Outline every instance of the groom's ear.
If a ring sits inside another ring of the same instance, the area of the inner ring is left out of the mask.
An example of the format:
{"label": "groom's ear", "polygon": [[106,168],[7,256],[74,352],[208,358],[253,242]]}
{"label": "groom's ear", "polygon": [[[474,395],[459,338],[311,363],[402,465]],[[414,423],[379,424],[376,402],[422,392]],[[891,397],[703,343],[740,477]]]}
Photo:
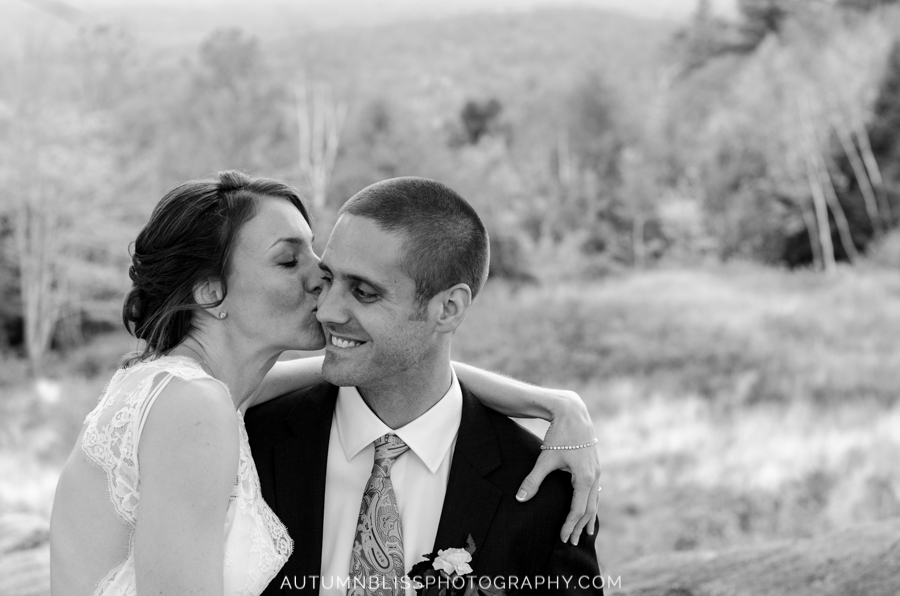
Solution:
{"label": "groom's ear", "polygon": [[473,300],[471,289],[467,284],[459,283],[436,295],[432,300],[438,300],[440,308],[435,327],[436,331],[444,333],[452,333],[456,331],[464,320],[467,311]]}

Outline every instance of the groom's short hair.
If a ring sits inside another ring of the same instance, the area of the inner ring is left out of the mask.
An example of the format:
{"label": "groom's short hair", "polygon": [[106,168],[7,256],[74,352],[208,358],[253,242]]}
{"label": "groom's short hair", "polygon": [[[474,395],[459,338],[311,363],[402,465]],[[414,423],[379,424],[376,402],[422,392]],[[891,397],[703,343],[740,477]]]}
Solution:
{"label": "groom's short hair", "polygon": [[361,190],[344,204],[339,213],[359,216],[374,220],[383,231],[402,234],[404,255],[401,267],[415,281],[417,305],[421,308],[438,293],[456,284],[463,283],[468,284],[474,299],[487,279],[489,264],[489,238],[485,227],[476,212],[466,200],[447,186],[429,179],[417,177],[399,177],[375,183]]}

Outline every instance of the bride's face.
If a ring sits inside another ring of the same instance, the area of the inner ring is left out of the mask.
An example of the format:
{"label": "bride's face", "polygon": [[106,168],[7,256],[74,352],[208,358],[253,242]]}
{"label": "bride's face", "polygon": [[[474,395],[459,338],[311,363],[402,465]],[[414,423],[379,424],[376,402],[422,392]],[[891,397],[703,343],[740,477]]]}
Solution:
{"label": "bride's face", "polygon": [[233,341],[247,341],[270,350],[314,350],[324,346],[324,336],[320,325],[316,319],[316,303],[321,284],[319,261],[312,248],[313,234],[308,224],[296,207],[283,198],[266,197],[259,200],[258,211],[239,231],[233,250],[226,297],[221,307],[226,312]]}

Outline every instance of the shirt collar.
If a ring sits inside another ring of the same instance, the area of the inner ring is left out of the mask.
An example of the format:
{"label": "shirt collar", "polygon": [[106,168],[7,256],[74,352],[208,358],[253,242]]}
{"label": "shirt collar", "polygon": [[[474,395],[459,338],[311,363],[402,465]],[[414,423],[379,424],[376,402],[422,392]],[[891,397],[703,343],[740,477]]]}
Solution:
{"label": "shirt collar", "polygon": [[335,410],[335,418],[339,437],[343,451],[348,462],[379,437],[385,434],[395,434],[401,438],[432,473],[436,473],[456,437],[461,419],[462,407],[462,392],[455,374],[451,369],[452,379],[450,388],[440,400],[426,412],[403,427],[393,430],[383,423],[364,401],[355,387],[340,387]]}

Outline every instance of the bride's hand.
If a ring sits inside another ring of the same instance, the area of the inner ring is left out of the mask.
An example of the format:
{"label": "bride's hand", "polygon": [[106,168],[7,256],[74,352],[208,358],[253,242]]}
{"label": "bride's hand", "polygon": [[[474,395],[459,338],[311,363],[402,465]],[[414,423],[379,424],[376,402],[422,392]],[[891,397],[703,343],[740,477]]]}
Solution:
{"label": "bride's hand", "polygon": [[551,390],[555,397],[562,397],[559,406],[554,408],[550,426],[544,438],[544,446],[568,446],[592,444],[578,449],[542,450],[533,469],[520,486],[517,496],[518,501],[527,501],[536,493],[545,477],[552,471],[563,470],[571,473],[574,492],[569,513],[560,534],[563,543],[571,538],[572,544],[577,545],[583,529],[587,528],[588,534],[593,535],[596,525],[595,520],[598,511],[601,468],[597,449],[593,444],[596,436],[588,410],[581,398],[575,392],[560,390]]}

